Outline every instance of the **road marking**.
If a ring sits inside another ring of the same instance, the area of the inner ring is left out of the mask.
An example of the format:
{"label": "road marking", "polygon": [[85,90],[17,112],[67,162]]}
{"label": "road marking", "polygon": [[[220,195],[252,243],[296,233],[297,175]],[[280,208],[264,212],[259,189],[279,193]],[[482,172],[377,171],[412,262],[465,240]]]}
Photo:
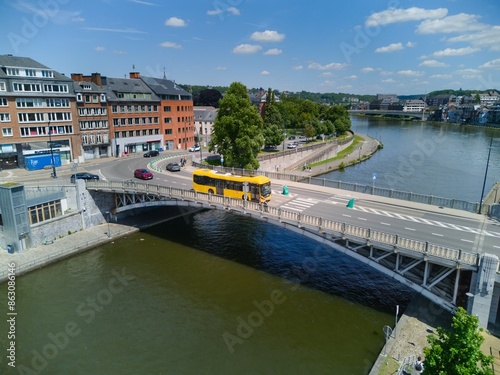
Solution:
{"label": "road marking", "polygon": [[470,243],[474,243],[473,242],[472,240],[461,239],[461,241]]}
{"label": "road marking", "polygon": [[360,220],[368,221],[367,220],[366,218],[358,217],[359,221]]}
{"label": "road marking", "polygon": [[349,217],[351,217],[351,215],[343,214],[342,215],[342,216]]}
{"label": "road marking", "polygon": [[436,233],[432,233],[432,235],[443,237],[443,234]]}
{"label": "road marking", "polygon": [[380,223],[383,225],[385,225],[390,226],[391,224],[390,223],[382,222]]}
{"label": "road marking", "polygon": [[411,231],[415,231],[417,229],[406,227],[404,228]]}

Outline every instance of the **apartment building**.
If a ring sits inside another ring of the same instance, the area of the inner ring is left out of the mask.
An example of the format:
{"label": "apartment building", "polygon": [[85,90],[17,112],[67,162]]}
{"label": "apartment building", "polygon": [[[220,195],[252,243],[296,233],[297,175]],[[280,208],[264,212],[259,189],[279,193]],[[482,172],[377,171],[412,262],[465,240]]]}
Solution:
{"label": "apartment building", "polygon": [[215,107],[209,106],[194,106],[195,133],[197,134],[198,142],[204,146],[210,145],[211,136],[213,132],[213,125],[218,111]]}
{"label": "apartment building", "polygon": [[423,112],[426,107],[426,103],[422,100],[419,99],[415,100],[408,100],[404,101],[403,107],[403,111],[406,112]]}
{"label": "apartment building", "polygon": [[108,103],[106,91],[102,86],[101,78],[98,73],[94,73],[89,77],[85,77],[81,74],[72,74],[73,86],[76,98],[76,103],[78,115],[78,127],[81,141],[80,162],[111,156],[110,130],[109,123]]}
{"label": "apartment building", "polygon": [[0,168],[5,169],[24,167],[24,158],[30,155],[47,154],[53,152],[59,155],[62,163],[66,164],[71,162],[79,155],[80,145],[80,140],[77,123],[77,113],[72,80],[48,67],[30,58],[10,55],[0,55],[0,125],[1,129],[0,142]]}

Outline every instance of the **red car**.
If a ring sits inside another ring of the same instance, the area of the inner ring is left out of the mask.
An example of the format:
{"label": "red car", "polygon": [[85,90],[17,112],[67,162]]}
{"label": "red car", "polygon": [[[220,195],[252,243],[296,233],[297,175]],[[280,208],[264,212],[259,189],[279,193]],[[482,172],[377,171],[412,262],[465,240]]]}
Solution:
{"label": "red car", "polygon": [[149,170],[145,169],[136,169],[134,172],[134,177],[137,178],[145,180],[152,179],[153,179],[153,175]]}

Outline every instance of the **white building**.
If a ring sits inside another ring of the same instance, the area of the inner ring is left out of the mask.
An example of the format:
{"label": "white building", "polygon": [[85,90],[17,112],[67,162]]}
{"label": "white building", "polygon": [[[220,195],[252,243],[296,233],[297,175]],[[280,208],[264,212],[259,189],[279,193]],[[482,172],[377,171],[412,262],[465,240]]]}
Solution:
{"label": "white building", "polygon": [[403,112],[423,112],[426,107],[426,105],[424,101],[419,99],[420,100],[406,100],[404,103],[403,108]]}

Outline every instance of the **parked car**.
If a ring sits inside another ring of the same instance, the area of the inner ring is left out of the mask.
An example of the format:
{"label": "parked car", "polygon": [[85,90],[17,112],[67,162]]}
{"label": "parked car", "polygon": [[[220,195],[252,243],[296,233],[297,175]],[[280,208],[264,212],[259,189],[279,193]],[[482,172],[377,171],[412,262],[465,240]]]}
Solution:
{"label": "parked car", "polygon": [[297,147],[297,144],[295,143],[288,143],[287,148],[289,149],[293,149]]}
{"label": "parked car", "polygon": [[136,169],[134,172],[134,177],[137,178],[145,180],[152,179],[153,179],[153,175],[149,170],[145,169]]}
{"label": "parked car", "polygon": [[144,157],[152,157],[159,156],[159,151],[155,150],[151,150],[147,152],[144,155]]}
{"label": "parked car", "polygon": [[199,145],[195,145],[189,149],[189,152],[193,152],[200,151],[200,147]]}
{"label": "parked car", "polygon": [[180,165],[177,163],[168,163],[166,166],[166,170],[171,172],[180,171],[181,169]]}
{"label": "parked car", "polygon": [[294,136],[289,136],[288,139],[290,140],[294,140],[297,138]]}
{"label": "parked car", "polygon": [[75,183],[77,179],[90,180],[95,180],[95,181],[99,180],[99,176],[94,174],[86,173],[77,173],[72,175],[71,175],[70,179],[71,183]]}

